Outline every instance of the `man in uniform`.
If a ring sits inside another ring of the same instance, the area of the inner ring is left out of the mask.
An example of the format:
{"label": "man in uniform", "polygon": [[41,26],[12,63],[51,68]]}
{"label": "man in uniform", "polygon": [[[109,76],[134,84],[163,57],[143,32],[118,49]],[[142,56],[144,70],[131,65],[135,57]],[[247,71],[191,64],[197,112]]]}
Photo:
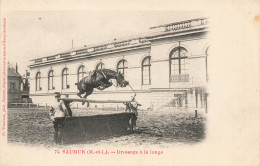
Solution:
{"label": "man in uniform", "polygon": [[69,102],[64,102],[63,100],[59,100],[60,96],[59,94],[54,97],[57,98],[57,102],[59,102],[55,105],[50,107],[49,114],[51,119],[52,119],[55,131],[54,135],[54,139],[56,143],[62,143],[63,127],[64,126],[66,117],[71,116],[72,116],[72,112],[69,105]]}
{"label": "man in uniform", "polygon": [[129,110],[129,112],[133,112],[135,115],[131,120],[131,126],[129,123],[129,127],[130,125],[132,130],[135,125],[136,127],[136,122],[138,115],[138,106],[140,106],[142,105],[138,103],[135,99],[136,95],[132,96],[131,97],[131,101],[123,104],[127,105],[126,106],[126,111]]}
{"label": "man in uniform", "polygon": [[133,126],[136,126],[136,122],[138,115],[138,106],[140,106],[142,105],[138,103],[135,99],[136,95],[134,95],[133,97],[132,95],[132,99],[130,103],[131,106],[131,110],[134,112],[135,116],[133,119]]}

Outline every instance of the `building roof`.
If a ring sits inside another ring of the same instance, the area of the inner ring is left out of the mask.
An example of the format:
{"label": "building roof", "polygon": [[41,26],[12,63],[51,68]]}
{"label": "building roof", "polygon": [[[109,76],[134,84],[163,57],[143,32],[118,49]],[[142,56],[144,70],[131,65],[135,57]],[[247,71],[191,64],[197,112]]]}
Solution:
{"label": "building roof", "polygon": [[22,77],[19,73],[14,70],[16,69],[10,68],[8,66],[8,76],[18,77]]}

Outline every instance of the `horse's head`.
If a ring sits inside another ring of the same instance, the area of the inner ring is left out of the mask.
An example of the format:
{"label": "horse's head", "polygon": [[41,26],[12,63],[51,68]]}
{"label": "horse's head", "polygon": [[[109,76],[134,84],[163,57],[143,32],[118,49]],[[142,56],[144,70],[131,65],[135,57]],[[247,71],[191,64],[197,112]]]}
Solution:
{"label": "horse's head", "polygon": [[117,80],[117,84],[118,83],[120,87],[125,87],[130,84],[129,83],[129,82],[125,80],[123,75],[122,75],[120,71],[118,74]]}

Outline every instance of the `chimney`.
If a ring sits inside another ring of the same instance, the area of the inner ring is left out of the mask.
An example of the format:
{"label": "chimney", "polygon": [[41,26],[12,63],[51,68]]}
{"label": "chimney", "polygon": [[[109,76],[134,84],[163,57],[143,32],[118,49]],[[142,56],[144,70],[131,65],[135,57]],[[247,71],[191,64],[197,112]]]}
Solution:
{"label": "chimney", "polygon": [[18,72],[18,67],[16,62],[16,67],[15,70],[17,74]]}

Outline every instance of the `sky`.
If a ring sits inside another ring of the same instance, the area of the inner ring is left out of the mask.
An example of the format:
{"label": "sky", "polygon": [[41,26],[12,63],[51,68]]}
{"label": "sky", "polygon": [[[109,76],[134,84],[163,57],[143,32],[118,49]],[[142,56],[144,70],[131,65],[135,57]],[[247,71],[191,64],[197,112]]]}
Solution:
{"label": "sky", "polygon": [[31,59],[39,58],[45,56],[49,56],[63,52],[72,48],[72,39],[73,41],[73,47],[75,48],[111,40],[133,36],[147,32],[149,32],[150,27],[194,18],[205,17],[202,12],[159,11],[77,11],[43,11],[39,12],[33,11],[21,11],[17,12],[13,12],[7,13],[7,51],[8,61],[13,65],[18,64],[18,70],[21,75],[25,74],[25,69],[29,70],[28,66]]}

